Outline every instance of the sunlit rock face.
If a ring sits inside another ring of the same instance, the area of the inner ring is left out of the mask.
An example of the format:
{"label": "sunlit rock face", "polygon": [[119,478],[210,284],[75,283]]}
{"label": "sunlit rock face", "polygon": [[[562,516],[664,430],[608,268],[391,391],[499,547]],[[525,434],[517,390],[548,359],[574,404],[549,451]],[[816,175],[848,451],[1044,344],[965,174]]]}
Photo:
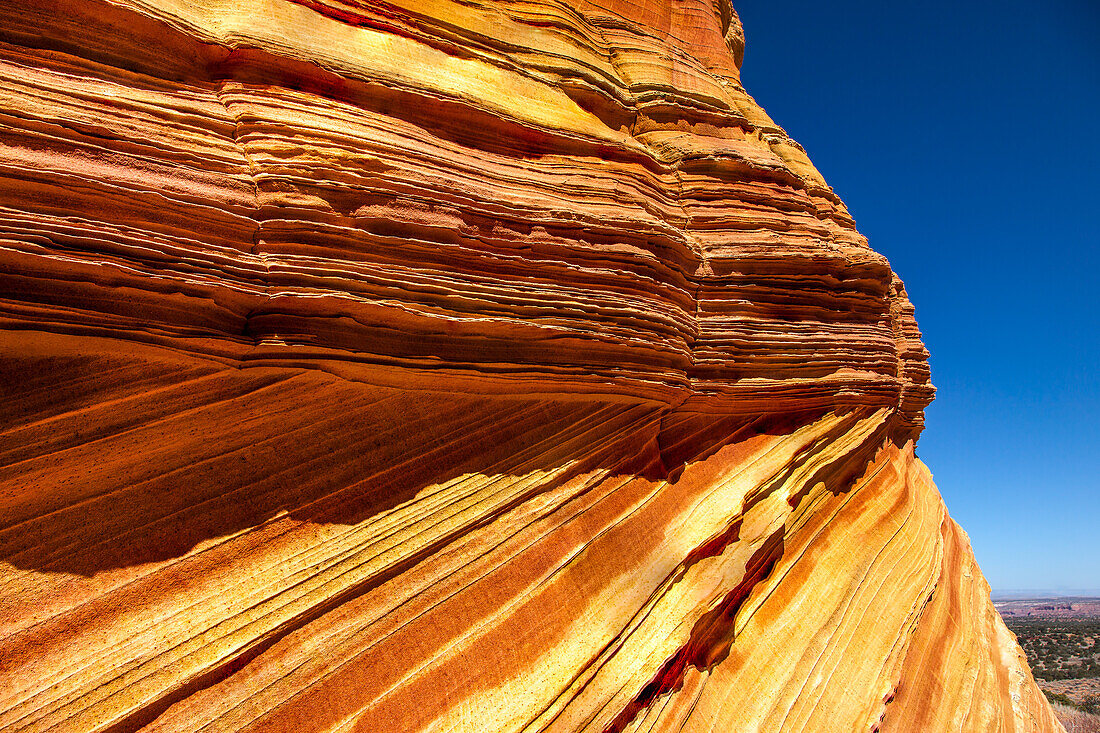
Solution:
{"label": "sunlit rock face", "polygon": [[1058,729],[1018,647],[989,604],[988,587],[913,447],[934,389],[906,291],[805,156],[739,85],[744,33],[728,0],[414,0],[2,0],[0,11],[0,729],[7,731],[1029,731]]}

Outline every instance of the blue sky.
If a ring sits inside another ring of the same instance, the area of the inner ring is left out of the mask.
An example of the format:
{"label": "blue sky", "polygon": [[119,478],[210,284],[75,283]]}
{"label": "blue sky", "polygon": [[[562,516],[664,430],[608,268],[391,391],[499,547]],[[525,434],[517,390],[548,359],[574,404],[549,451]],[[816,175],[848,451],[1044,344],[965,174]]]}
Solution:
{"label": "blue sky", "polygon": [[742,81],[753,96],[803,147],[846,204],[875,249],[885,254],[906,284],[930,353],[933,381],[939,390],[917,452],[929,466],[953,516],[970,535],[977,558],[994,590],[1100,591],[1100,187],[1100,3],[1093,0],[895,3],[865,0],[817,1],[734,0],[748,38]]}

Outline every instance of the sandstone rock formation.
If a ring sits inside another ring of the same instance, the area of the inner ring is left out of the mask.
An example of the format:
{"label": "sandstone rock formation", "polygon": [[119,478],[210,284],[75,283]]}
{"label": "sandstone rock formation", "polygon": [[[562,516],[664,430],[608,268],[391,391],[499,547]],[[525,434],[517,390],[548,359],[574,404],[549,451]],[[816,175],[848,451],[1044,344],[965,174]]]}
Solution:
{"label": "sandstone rock formation", "polygon": [[995,613],[963,532],[951,521],[913,445],[932,394],[925,352],[903,287],[799,148],[749,97],[738,80],[745,36],[726,0],[0,0],[0,730],[10,731],[1057,731],[1018,647]]}

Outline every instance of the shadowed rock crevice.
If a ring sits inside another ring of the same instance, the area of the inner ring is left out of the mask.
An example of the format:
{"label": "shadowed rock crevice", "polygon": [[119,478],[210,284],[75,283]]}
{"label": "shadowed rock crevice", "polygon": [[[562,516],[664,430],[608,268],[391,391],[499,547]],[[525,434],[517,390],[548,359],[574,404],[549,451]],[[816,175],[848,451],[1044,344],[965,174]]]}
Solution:
{"label": "shadowed rock crevice", "polygon": [[767,538],[746,563],[744,577],[718,604],[695,622],[686,645],[664,664],[656,675],[605,729],[605,733],[621,733],[646,709],[662,696],[682,689],[687,666],[702,671],[709,670],[724,661],[736,640],[734,625],[739,609],[755,586],[769,575],[776,562],[783,553],[783,535],[779,531]]}

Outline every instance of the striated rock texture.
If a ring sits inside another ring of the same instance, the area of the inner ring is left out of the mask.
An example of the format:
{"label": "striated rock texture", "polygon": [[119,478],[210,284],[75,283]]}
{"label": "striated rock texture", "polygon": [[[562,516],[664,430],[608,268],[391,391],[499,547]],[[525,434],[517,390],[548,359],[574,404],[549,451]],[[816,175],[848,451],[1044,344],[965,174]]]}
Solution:
{"label": "striated rock texture", "polygon": [[745,37],[729,0],[0,0],[0,696],[0,729],[7,731],[1058,731],[1015,641],[998,619],[969,548],[912,448],[934,390],[905,289],[795,143],[756,106],[738,82]]}

